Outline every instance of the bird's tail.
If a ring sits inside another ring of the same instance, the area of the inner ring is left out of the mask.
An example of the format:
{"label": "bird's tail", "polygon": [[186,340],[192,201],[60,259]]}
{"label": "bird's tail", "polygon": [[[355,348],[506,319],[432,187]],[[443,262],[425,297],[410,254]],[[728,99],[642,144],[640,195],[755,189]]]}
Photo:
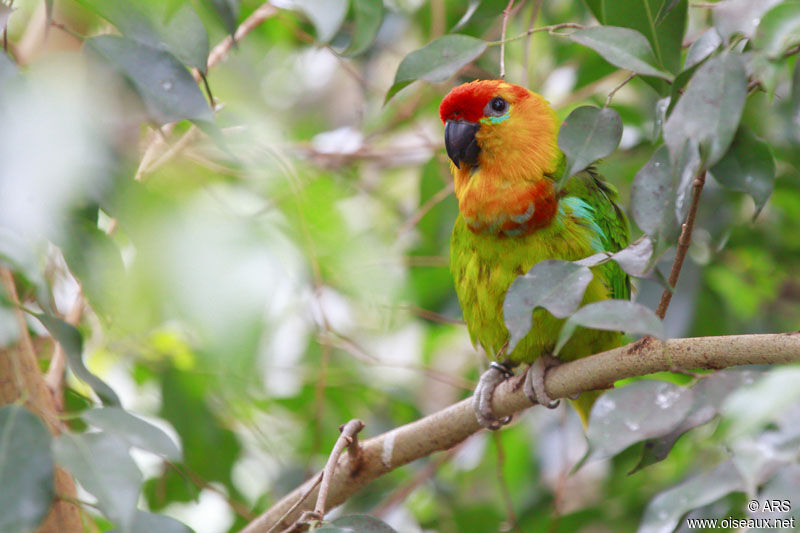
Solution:
{"label": "bird's tail", "polygon": [[582,392],[576,400],[570,400],[570,402],[580,416],[585,431],[588,425],[589,414],[594,403],[604,391],[598,390]]}

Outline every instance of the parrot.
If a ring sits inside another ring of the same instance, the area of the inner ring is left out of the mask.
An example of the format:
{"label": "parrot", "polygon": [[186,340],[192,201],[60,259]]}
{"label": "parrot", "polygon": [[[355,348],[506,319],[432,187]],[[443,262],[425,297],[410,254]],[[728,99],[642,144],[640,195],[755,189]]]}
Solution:
{"label": "parrot", "polygon": [[[450,271],[472,343],[482,347],[492,362],[479,381],[472,401],[478,422],[488,429],[497,429],[510,420],[497,418],[492,411],[491,396],[498,383],[512,376],[515,365],[529,364],[523,387],[530,401],[553,408],[559,403],[549,398],[544,388],[544,373],[555,365],[616,347],[622,343],[622,332],[593,330],[579,327],[555,359],[552,352],[565,319],[558,319],[541,307],[532,310],[532,327],[526,336],[509,352],[509,334],[503,319],[503,301],[512,282],[544,259],[574,261],[602,252],[615,253],[629,244],[629,225],[626,216],[618,205],[618,191],[591,166],[573,176],[559,191],[558,184],[567,162],[557,143],[559,124],[556,114],[544,97],[522,86],[495,79],[471,81],[454,87],[441,102],[439,112],[444,128],[444,140],[459,210],[450,239]],[[584,294],[582,304],[608,299],[630,299],[630,279],[617,263],[609,261],[592,268],[593,277]],[[572,402],[586,427],[591,406],[600,393],[594,391],[583,394]]]}

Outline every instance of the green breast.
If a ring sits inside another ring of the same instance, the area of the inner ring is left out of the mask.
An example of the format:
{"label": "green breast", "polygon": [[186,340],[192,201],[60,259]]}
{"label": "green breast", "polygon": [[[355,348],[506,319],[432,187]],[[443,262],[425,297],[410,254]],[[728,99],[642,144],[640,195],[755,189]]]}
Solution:
{"label": "green breast", "polygon": [[[506,292],[516,277],[526,272],[534,265],[544,259],[577,260],[596,253],[597,237],[595,230],[570,211],[562,208],[551,224],[522,237],[505,237],[489,233],[473,233],[459,215],[451,239],[451,268],[456,290],[473,344],[480,343],[490,357],[515,362],[531,362],[542,354],[551,353],[564,320],[556,318],[541,308],[534,311],[532,329],[511,354],[500,354],[509,337],[503,318],[502,307]],[[616,332],[603,332],[579,328],[561,353],[562,359],[571,360],[618,345],[620,335]],[[604,271],[598,266],[594,271],[595,277],[586,290],[583,304],[612,297]]]}

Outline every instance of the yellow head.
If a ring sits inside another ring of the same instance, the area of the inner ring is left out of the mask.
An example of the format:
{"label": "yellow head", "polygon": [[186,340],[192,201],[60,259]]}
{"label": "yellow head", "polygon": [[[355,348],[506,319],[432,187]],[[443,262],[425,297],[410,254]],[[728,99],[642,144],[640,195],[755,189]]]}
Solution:
{"label": "yellow head", "polygon": [[501,230],[505,226],[511,227],[514,219],[531,210],[532,216],[525,226],[540,226],[549,221],[555,211],[556,204],[552,183],[545,175],[555,173],[561,155],[557,142],[558,123],[555,113],[541,96],[523,87],[498,80],[480,80],[457,86],[444,98],[440,107],[440,116],[445,126],[445,143],[455,182],[455,190],[462,214],[474,230]]}

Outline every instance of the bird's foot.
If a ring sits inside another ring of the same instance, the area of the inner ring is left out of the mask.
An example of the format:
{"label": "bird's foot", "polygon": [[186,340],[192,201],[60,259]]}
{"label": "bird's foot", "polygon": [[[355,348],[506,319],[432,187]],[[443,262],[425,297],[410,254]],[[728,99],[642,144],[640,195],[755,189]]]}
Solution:
{"label": "bird's foot", "polygon": [[511,416],[501,418],[497,418],[494,413],[492,407],[492,398],[494,391],[499,384],[506,379],[514,375],[511,370],[507,365],[496,362],[491,362],[488,370],[481,375],[473,396],[473,408],[475,412],[478,423],[483,427],[492,430],[496,430],[510,422]]}
{"label": "bird's foot", "polygon": [[549,355],[542,355],[536,359],[527,372],[524,383],[524,392],[531,402],[552,409],[559,405],[559,400],[554,400],[549,397],[545,390],[544,380],[547,370],[562,363],[561,361]]}

